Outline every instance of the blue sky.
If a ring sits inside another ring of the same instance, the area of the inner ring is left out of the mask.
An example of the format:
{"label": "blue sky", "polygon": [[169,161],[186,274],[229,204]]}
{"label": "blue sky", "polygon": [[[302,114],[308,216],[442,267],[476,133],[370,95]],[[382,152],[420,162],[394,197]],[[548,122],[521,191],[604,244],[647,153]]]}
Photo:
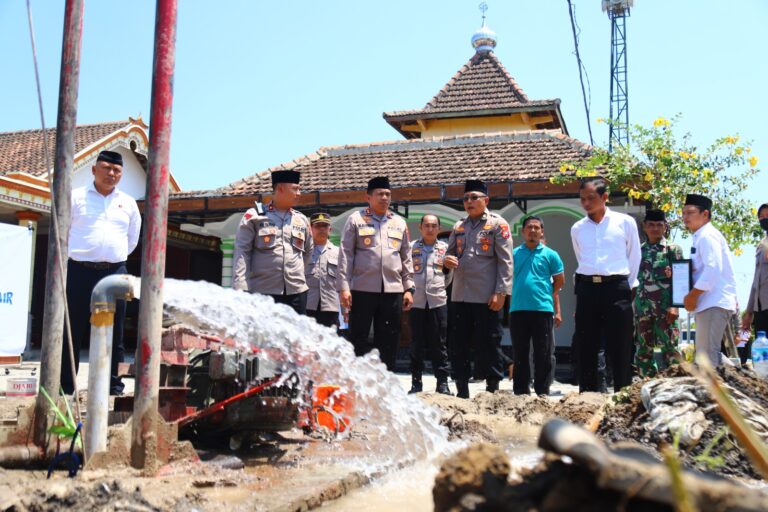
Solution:
{"label": "blue sky", "polygon": [[[184,189],[214,188],[312,151],[321,146],[396,139],[400,136],[382,120],[381,112],[422,107],[474,53],[468,40],[481,22],[476,0],[362,1],[230,1],[208,2],[187,0],[179,8],[171,164],[175,176]],[[763,53],[768,46],[768,1],[717,2],[713,0],[637,0],[628,22],[629,100],[630,122],[647,124],[657,117],[683,113],[682,129],[692,131],[695,142],[707,143],[720,136],[737,133],[753,142],[754,153],[768,165],[768,142],[764,93],[768,70]],[[149,122],[154,2],[146,0],[127,2],[87,0],[85,10],[78,113],[79,124],[117,120],[140,114]],[[488,25],[500,36],[496,54],[531,99],[559,98],[570,135],[589,142],[578,77],[566,0],[488,0]],[[24,0],[0,0],[0,38],[2,74],[0,81],[0,132],[40,127]],[[573,0],[580,29],[580,50],[591,84],[591,115],[597,144],[605,143],[608,128],[593,121],[608,114],[610,23],[597,0]],[[32,0],[47,124],[55,125],[63,11],[63,2]],[[763,174],[748,193],[751,204],[768,201],[768,180]],[[748,248],[738,264],[743,277],[750,273]]]}

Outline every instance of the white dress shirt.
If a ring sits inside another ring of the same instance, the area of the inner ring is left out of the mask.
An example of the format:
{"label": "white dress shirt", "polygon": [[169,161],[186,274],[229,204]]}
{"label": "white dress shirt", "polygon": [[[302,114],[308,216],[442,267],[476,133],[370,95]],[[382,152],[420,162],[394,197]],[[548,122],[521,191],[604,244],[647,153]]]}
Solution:
{"label": "white dress shirt", "polygon": [[572,242],[578,265],[575,273],[589,276],[598,275],[602,276],[621,275],[627,275],[629,284],[633,288],[639,284],[637,279],[641,258],[641,247],[636,220],[632,217],[606,208],[606,212],[601,222],[597,223],[586,217],[576,222],[571,229]]}
{"label": "white dress shirt", "polygon": [[71,224],[69,234],[69,258],[79,261],[116,263],[126,261],[128,256],[137,247],[141,226],[141,218],[136,202],[131,196],[116,189],[107,196],[100,195],[92,182],[86,186],[73,189],[71,196]]}
{"label": "white dress shirt", "polygon": [[709,221],[693,234],[691,253],[693,272],[694,288],[704,291],[698,298],[695,313],[714,307],[718,307],[730,311],[736,311],[736,285],[731,252],[722,234]]}

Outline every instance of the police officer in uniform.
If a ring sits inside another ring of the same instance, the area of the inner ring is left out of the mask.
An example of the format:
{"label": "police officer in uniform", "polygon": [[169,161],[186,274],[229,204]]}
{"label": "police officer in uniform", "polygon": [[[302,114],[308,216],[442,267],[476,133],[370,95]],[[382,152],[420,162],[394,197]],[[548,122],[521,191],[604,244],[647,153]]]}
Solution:
{"label": "police officer in uniform", "polygon": [[683,248],[669,242],[664,236],[668,226],[664,212],[660,210],[647,210],[642,227],[647,239],[641,246],[641,259],[638,277],[639,283],[634,301],[634,310],[636,318],[636,343],[635,364],[642,377],[653,377],[658,370],[654,356],[654,346],[660,346],[662,354],[667,365],[679,364],[682,360],[677,348],[679,332],[677,319],[679,315],[678,308],[672,306],[671,289],[671,261],[683,259]]}
{"label": "police officer in uniform", "polygon": [[300,173],[291,169],[272,172],[273,194],[272,200],[264,209],[259,203],[244,214],[237,231],[233,260],[233,289],[272,296],[275,302],[288,305],[301,314],[306,314],[307,294],[308,289],[304,269],[310,265],[313,247],[309,220],[301,213],[292,208],[300,195]]}
{"label": "police officer in uniform", "polygon": [[309,288],[307,302],[307,314],[315,319],[319,324],[331,327],[339,325],[339,296],[337,290],[337,284],[339,253],[339,248],[328,239],[331,231],[331,217],[326,213],[315,213],[310,217],[310,221],[314,246],[310,265],[306,267],[306,280]]}
{"label": "police officer in uniform", "polygon": [[[411,309],[413,301],[413,282],[409,232],[405,220],[389,211],[391,192],[388,177],[376,177],[369,180],[366,196],[369,206],[350,215],[343,229],[341,241],[341,254],[338,285],[342,307],[349,311],[350,337],[357,355],[365,354],[373,348],[378,348],[382,360],[391,372],[394,368],[399,339],[402,311]],[[369,333],[372,321],[374,326],[374,336],[373,347],[369,341]]]}
{"label": "police officer in uniform", "polygon": [[412,387],[409,394],[423,391],[422,380],[425,347],[429,349],[434,374],[437,380],[436,393],[451,394],[447,382],[449,369],[446,343],[447,333],[447,299],[446,286],[450,284],[452,273],[444,264],[448,243],[436,239],[440,228],[440,221],[437,215],[423,215],[420,224],[420,230],[422,237],[411,244],[411,251],[413,263],[415,292],[413,307],[409,314],[411,329],[411,359]]}
{"label": "police officer in uniform", "polygon": [[466,181],[463,202],[468,216],[455,223],[449,240],[445,266],[454,270],[452,301],[456,306],[456,343],[453,367],[456,379],[458,397],[469,398],[468,380],[470,376],[469,341],[474,340],[476,344],[476,374],[485,376],[487,392],[495,392],[504,374],[500,343],[502,335],[502,309],[506,296],[511,294],[513,269],[512,256],[512,242],[508,223],[500,216],[487,210],[489,201],[486,184],[479,180],[472,179]]}

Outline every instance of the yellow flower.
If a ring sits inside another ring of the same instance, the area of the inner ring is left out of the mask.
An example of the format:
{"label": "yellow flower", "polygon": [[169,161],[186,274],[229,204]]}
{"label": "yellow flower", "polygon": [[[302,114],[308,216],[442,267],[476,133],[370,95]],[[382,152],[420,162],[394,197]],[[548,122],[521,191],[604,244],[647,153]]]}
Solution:
{"label": "yellow flower", "polygon": [[651,172],[649,170],[644,176],[644,180],[649,182],[653,180],[653,176]]}
{"label": "yellow flower", "polygon": [[752,209],[751,207],[751,214],[753,217],[757,215],[757,209],[753,207]]}
{"label": "yellow flower", "polygon": [[665,127],[670,126],[670,121],[662,117],[660,117],[653,121],[653,126],[657,128],[660,127]]}
{"label": "yellow flower", "polygon": [[693,169],[691,172],[691,173],[694,177],[698,176],[699,172],[699,170],[697,169]]}
{"label": "yellow flower", "polygon": [[758,163],[759,159],[755,156],[751,156],[748,161],[751,168],[752,167],[756,167]]}
{"label": "yellow flower", "polygon": [[743,250],[742,248],[738,248],[734,250],[734,255],[737,256],[737,257],[742,255],[743,254]]}
{"label": "yellow flower", "polygon": [[664,212],[669,212],[672,208],[672,207],[670,203],[666,203],[662,205],[661,208]]}
{"label": "yellow flower", "polygon": [[589,171],[586,173],[588,177],[593,177],[597,176],[597,171],[595,170],[591,170],[593,171]]}
{"label": "yellow flower", "polygon": [[737,147],[734,151],[736,155],[741,155],[743,152],[743,148],[741,147]]}
{"label": "yellow flower", "polygon": [[662,157],[666,157],[671,155],[671,151],[667,149],[662,149],[660,153],[661,158]]}
{"label": "yellow flower", "polygon": [[561,165],[559,169],[559,170],[561,173],[565,173],[567,170],[567,166],[565,165]]}
{"label": "yellow flower", "polygon": [[605,119],[600,117],[596,119],[596,122],[599,123],[604,123],[605,121]]}
{"label": "yellow flower", "polygon": [[643,195],[643,199],[646,200],[650,199],[651,195],[650,192],[645,192]]}
{"label": "yellow flower", "polygon": [[672,190],[671,189],[669,186],[665,186],[664,188],[663,186],[663,192],[668,193]]}
{"label": "yellow flower", "polygon": [[555,179],[554,177],[550,177],[549,180],[550,183],[555,184]]}
{"label": "yellow flower", "polygon": [[684,151],[680,151],[679,154],[680,157],[684,160],[686,160],[690,158],[691,156],[690,154]]}
{"label": "yellow flower", "polygon": [[739,136],[728,136],[726,137],[725,138],[725,142],[732,145],[735,144],[739,141]]}

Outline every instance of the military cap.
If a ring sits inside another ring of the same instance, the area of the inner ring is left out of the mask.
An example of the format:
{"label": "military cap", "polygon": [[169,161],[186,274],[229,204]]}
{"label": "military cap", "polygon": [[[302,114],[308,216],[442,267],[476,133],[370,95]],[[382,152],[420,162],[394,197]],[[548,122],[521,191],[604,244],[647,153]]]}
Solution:
{"label": "military cap", "polygon": [[391,189],[390,184],[388,176],[379,176],[373,178],[368,181],[367,188],[367,192],[369,193],[376,189]]}
{"label": "military cap", "polygon": [[690,205],[695,206],[711,211],[712,207],[712,200],[706,196],[695,194],[688,194],[685,201],[685,205]]}
{"label": "military cap", "polygon": [[272,185],[274,186],[280,183],[285,183],[298,184],[300,181],[300,174],[298,171],[288,170],[273,171],[271,175],[272,181]]}
{"label": "military cap", "polygon": [[100,152],[96,160],[97,162],[102,161],[122,166],[123,164],[123,159],[121,154],[117,152],[104,150]]}
{"label": "military cap", "polygon": [[664,211],[656,209],[651,209],[647,210],[646,209],[644,221],[653,221],[666,222],[666,219]]}
{"label": "military cap", "polygon": [[483,194],[487,195],[487,187],[485,183],[481,180],[475,179],[466,180],[464,192],[479,192]]}
{"label": "military cap", "polygon": [[324,223],[329,225],[331,222],[331,217],[327,213],[319,212],[320,213],[315,213],[311,215],[310,220],[310,224],[312,225]]}

